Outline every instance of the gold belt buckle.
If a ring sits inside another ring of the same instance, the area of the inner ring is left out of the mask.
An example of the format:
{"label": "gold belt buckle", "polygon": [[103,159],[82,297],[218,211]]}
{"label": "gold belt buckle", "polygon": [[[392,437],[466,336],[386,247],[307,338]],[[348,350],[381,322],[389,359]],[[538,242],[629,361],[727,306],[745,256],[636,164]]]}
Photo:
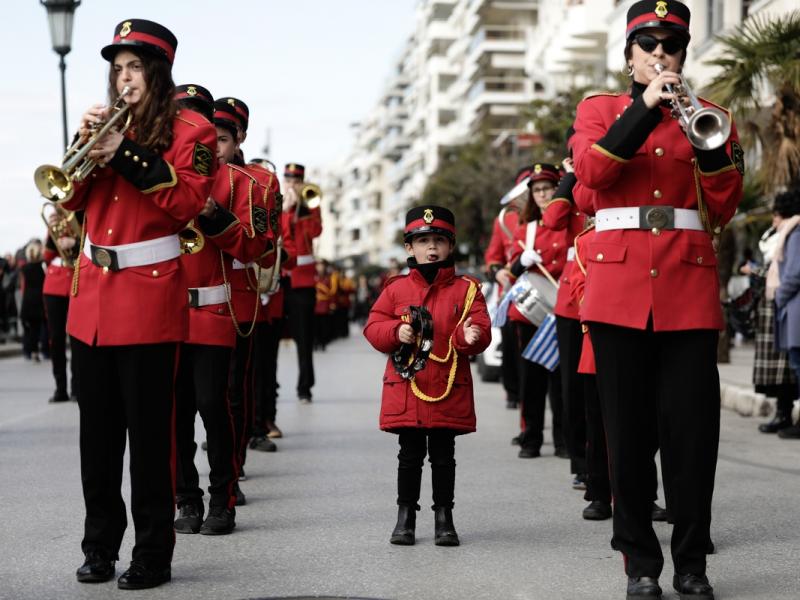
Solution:
{"label": "gold belt buckle", "polygon": [[105,268],[110,268],[112,264],[112,259],[111,255],[107,249],[103,248],[95,248],[95,259],[98,265]]}

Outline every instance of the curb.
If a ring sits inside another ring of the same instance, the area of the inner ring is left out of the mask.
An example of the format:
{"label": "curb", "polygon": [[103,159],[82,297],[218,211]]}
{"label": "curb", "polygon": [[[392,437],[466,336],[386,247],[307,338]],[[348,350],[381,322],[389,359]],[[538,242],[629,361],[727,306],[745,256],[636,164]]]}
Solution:
{"label": "curb", "polygon": [[14,357],[22,355],[22,349],[21,345],[2,345],[0,348],[0,359]]}
{"label": "curb", "polygon": [[720,383],[721,392],[721,403],[722,407],[735,412],[742,416],[749,417],[754,416],[765,417],[769,415],[774,411],[775,403],[775,399],[768,398],[764,395],[738,385],[722,382]]}

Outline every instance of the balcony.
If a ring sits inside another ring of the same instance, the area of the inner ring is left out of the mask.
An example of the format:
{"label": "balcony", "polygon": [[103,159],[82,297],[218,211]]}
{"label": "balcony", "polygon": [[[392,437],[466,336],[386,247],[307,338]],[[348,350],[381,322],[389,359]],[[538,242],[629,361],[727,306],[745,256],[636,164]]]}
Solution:
{"label": "balcony", "polygon": [[383,139],[379,146],[382,157],[395,161],[399,160],[403,153],[411,145],[408,137],[401,133],[390,131]]}
{"label": "balcony", "polygon": [[487,26],[479,29],[472,39],[467,49],[468,60],[472,62],[479,62],[485,53],[512,53],[525,55],[526,47],[526,37],[524,29],[513,26]]}

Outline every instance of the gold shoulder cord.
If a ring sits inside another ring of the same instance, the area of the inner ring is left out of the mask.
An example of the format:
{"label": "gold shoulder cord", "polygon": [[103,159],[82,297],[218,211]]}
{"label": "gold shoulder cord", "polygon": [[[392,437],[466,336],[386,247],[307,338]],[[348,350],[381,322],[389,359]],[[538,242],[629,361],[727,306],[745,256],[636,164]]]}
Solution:
{"label": "gold shoulder cord", "polygon": [[79,279],[80,259],[83,254],[86,234],[86,224],[87,220],[85,212],[81,230],[81,235],[79,247],[79,252],[75,260],[73,268],[73,273],[71,285],[71,291],[70,293],[71,297],[77,297],[78,293]]}
{"label": "gold shoulder cord", "polygon": [[[219,250],[223,280],[226,287],[226,301],[235,330],[240,337],[248,337],[253,333],[255,326],[260,302],[258,290],[258,285],[254,286],[256,293],[255,309],[249,330],[245,334],[241,329],[231,301],[232,289],[229,284],[226,272],[223,251]],[[229,203],[229,210],[233,210],[234,190],[233,170],[229,169],[230,192]],[[252,214],[252,180],[250,181],[248,202],[250,214]],[[249,233],[245,225],[245,235],[251,239],[256,235],[253,228]],[[252,286],[249,273],[249,269],[245,268],[248,284]]]}
{"label": "gold shoulder cord", "polygon": [[457,368],[457,361],[458,353],[454,351],[453,344],[453,337],[456,333],[457,329],[463,322],[470,310],[477,292],[477,285],[471,280],[469,280],[469,287],[465,299],[464,308],[461,316],[453,332],[448,340],[448,351],[446,357],[439,357],[431,352],[429,358],[440,363],[444,363],[451,359],[452,354],[452,361],[448,377],[448,382],[445,390],[439,397],[433,397],[426,394],[420,390],[415,381],[416,377],[411,379],[411,388],[415,396],[420,399],[427,402],[437,402],[442,400],[448,396],[452,390]]}

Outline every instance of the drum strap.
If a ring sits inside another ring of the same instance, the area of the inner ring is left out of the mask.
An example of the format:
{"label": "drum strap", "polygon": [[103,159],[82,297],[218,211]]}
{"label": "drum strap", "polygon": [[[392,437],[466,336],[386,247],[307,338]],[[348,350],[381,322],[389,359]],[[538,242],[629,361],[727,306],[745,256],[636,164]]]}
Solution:
{"label": "drum strap", "polygon": [[530,250],[534,248],[535,241],[537,232],[538,224],[536,220],[535,220],[528,223],[526,230],[525,250]]}

